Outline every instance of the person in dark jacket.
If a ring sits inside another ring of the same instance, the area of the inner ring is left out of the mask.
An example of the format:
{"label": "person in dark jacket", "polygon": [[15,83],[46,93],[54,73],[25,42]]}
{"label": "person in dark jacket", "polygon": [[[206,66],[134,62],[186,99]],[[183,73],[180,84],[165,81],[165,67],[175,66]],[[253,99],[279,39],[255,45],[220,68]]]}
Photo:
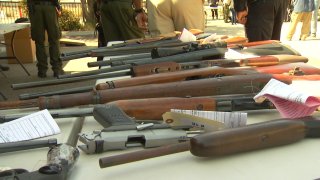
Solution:
{"label": "person in dark jacket", "polygon": [[255,41],[268,40],[280,40],[281,30],[282,25],[284,20],[286,16],[286,12],[288,4],[288,0],[234,0],[234,8],[237,14],[237,19],[239,23],[244,24],[245,28],[245,32],[249,42]]}

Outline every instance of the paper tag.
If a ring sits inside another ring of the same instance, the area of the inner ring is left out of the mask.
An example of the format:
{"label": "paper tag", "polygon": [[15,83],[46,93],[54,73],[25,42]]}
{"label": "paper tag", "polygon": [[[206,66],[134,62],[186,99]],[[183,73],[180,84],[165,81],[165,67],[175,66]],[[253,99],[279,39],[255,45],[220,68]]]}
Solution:
{"label": "paper tag", "polygon": [[212,131],[220,130],[225,128],[225,126],[223,123],[213,120],[205,118],[194,116],[189,114],[185,114],[176,112],[167,112],[162,115],[164,122],[172,126],[172,127],[176,127],[191,126],[195,128],[198,128],[207,132]]}
{"label": "paper tag", "polygon": [[0,125],[0,143],[21,141],[34,139],[60,133],[60,130],[57,124],[50,114],[48,110],[43,110],[20,118]]}
{"label": "paper tag", "polygon": [[209,111],[189,110],[171,109],[171,112],[176,112],[193,115],[194,116],[200,117],[217,121],[223,123],[226,128],[233,128],[243,126],[245,126],[247,121],[247,113],[237,112],[227,112]]}
{"label": "paper tag", "polygon": [[255,96],[254,98],[257,103],[262,102],[267,97],[275,106],[283,117],[288,118],[296,118],[308,116],[314,112],[320,105],[320,100],[315,97],[302,92],[298,91],[286,84],[272,78],[265,86],[260,93]]}

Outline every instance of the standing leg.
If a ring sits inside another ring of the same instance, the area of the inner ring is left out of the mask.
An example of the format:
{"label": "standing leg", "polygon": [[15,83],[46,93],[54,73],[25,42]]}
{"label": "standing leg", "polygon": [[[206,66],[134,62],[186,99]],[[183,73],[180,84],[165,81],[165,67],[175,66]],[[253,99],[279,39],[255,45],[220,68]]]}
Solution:
{"label": "standing leg", "polygon": [[310,26],[311,22],[312,12],[304,12],[302,17],[303,17],[302,21],[302,25],[301,30],[300,40],[304,40],[309,36],[310,30]]}
{"label": "standing leg", "polygon": [[55,77],[64,73],[62,65],[62,62],[60,58],[60,43],[59,41],[61,37],[61,33],[60,28],[58,23],[58,19],[56,11],[55,6],[44,6],[46,12],[45,19],[47,23],[46,28],[48,36],[49,47],[50,63],[52,67],[53,75]]}
{"label": "standing leg", "polygon": [[287,36],[287,40],[291,40],[296,30],[296,27],[299,22],[300,22],[301,18],[301,13],[297,13],[293,12],[291,15],[291,21],[289,29]]}
{"label": "standing leg", "polygon": [[312,18],[311,31],[311,35],[312,37],[316,37],[317,29],[318,17],[318,13],[320,2],[320,0],[314,0],[315,4],[314,2],[315,6],[315,9],[312,14]]}
{"label": "standing leg", "polygon": [[29,12],[29,16],[31,25],[31,36],[34,41],[35,41],[36,51],[37,66],[38,72],[38,77],[42,78],[46,77],[46,73],[48,68],[47,58],[47,54],[46,54],[44,42],[45,40],[45,26],[44,19],[42,11],[42,5],[33,5],[32,7],[32,11]]}

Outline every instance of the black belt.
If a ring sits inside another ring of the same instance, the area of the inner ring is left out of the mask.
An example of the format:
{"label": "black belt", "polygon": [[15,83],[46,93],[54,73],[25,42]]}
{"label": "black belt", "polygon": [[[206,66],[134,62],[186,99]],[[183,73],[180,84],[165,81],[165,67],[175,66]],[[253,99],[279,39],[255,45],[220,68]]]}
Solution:
{"label": "black belt", "polygon": [[103,3],[113,2],[114,1],[123,2],[127,2],[132,3],[132,0],[102,0]]}
{"label": "black belt", "polygon": [[54,5],[54,3],[50,1],[35,1],[34,4],[37,5]]}

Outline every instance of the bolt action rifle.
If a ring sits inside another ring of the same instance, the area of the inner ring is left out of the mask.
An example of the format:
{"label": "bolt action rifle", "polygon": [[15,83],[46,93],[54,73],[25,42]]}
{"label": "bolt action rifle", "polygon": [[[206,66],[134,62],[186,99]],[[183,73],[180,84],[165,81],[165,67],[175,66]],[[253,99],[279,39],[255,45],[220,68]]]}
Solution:
{"label": "bolt action rifle", "polygon": [[[81,93],[65,95],[57,96],[53,96],[48,99],[55,99],[57,100],[61,98],[65,97],[65,99],[69,99],[69,97],[75,96],[84,97],[82,98],[73,97],[77,100],[70,100],[70,102],[66,102],[66,104],[73,104],[65,106],[66,107],[87,104],[93,104],[97,103],[99,104],[103,103],[110,102],[109,100],[104,102],[101,99],[100,94],[108,91],[112,90],[112,93],[118,91],[118,89],[109,89],[105,90],[101,90],[90,92]],[[291,63],[293,64],[288,64],[271,67],[263,67],[255,70],[264,73],[280,73],[289,72],[290,69],[297,68],[291,72],[294,75],[301,74],[319,74],[320,70],[312,66],[301,63]],[[32,100],[28,101],[18,101],[4,102],[0,103],[0,108],[5,108],[5,109],[9,108],[22,107],[38,107],[38,103],[37,100]],[[177,82],[167,83],[157,85],[155,84],[147,86],[146,88],[155,87],[159,88],[158,90],[156,89],[153,90],[154,95],[149,96],[152,97],[159,97],[155,95],[159,90],[166,87],[175,89],[170,86],[181,86],[179,85],[189,82],[188,81],[184,82]],[[268,77],[273,77],[280,80],[290,81],[296,79],[302,79],[307,76],[293,76],[275,77],[271,75]],[[174,96],[182,97],[190,95],[194,96],[193,94],[187,94],[187,90],[185,95],[182,94],[179,96],[177,92],[176,92],[171,95],[164,95],[166,96]],[[226,94],[230,94],[249,93],[247,92],[240,92],[236,90],[233,92],[229,92]],[[195,89],[189,88],[183,85],[182,89],[191,89],[194,91],[198,91]],[[217,81],[217,78],[210,78],[203,81],[209,81],[213,79],[216,79],[212,81]],[[227,88],[222,91],[218,93],[223,95],[228,88],[226,87]],[[198,80],[190,81],[192,87],[194,82],[199,82]],[[252,74],[252,76],[264,76],[261,74]],[[230,76],[230,79],[235,79],[241,77],[234,77]],[[119,99],[126,99],[124,95],[119,95],[122,97]],[[65,107],[58,105],[54,108],[60,108]],[[312,79],[317,79],[319,76],[313,76]],[[228,77],[221,77],[220,80],[224,80]],[[206,94],[209,95],[219,95],[212,92],[214,94]],[[207,95],[199,95],[199,94],[195,96],[205,96]],[[118,94],[115,94],[115,97],[118,98]],[[240,79],[237,83],[243,81]],[[119,91],[121,91],[123,88],[119,88]],[[71,103],[78,101],[80,103]],[[131,97],[128,99],[135,98],[136,97]],[[165,97],[162,94],[160,97]],[[152,81],[148,81],[149,84]],[[222,84],[219,81],[218,84]],[[130,91],[129,93],[130,97],[131,95]],[[240,76],[243,77],[248,77],[246,76]],[[115,100],[120,100],[118,99],[112,99]],[[85,101],[87,102],[82,102],[82,100]],[[174,91],[173,89],[169,91]],[[130,88],[126,87],[125,89]],[[170,79],[170,75],[168,78]],[[136,90],[138,94],[138,90]],[[110,97],[111,99],[114,97]]]}
{"label": "bolt action rifle", "polygon": [[[230,95],[223,95],[203,97],[188,97],[184,98],[180,97],[173,97],[151,98],[135,99],[121,100],[113,101],[106,104],[108,104],[116,106],[120,108],[128,115],[137,119],[146,120],[162,120],[162,114],[169,111],[172,109],[199,110],[214,111],[222,111],[227,112],[248,110],[267,109],[272,109],[275,107],[269,101],[265,101],[262,103],[256,103],[253,98],[256,94],[234,94]],[[77,117],[88,116],[92,116],[93,107],[78,107],[80,108],[56,109],[54,110],[50,109],[49,112],[54,118]],[[12,114],[0,115],[0,123],[6,122],[31,114],[29,113],[21,113],[19,114]]]}
{"label": "bolt action rifle", "polygon": [[[42,109],[51,109],[69,107],[90,104],[101,104],[117,100],[126,99],[139,99],[144,98],[167,97],[186,97],[211,96],[216,95],[235,94],[254,93],[260,91],[264,86],[272,77],[272,75],[264,74],[252,74],[248,75],[227,76],[218,78],[211,78],[195,80],[176,82],[157,84],[151,84],[120,88],[114,89],[100,90],[89,92],[64,95],[60,95],[45,97],[40,97],[37,99],[18,101],[9,101],[0,103],[0,109],[6,108],[29,107],[38,107]],[[291,81],[286,80],[283,82],[290,83]],[[231,84],[236,86],[229,87]]]}

